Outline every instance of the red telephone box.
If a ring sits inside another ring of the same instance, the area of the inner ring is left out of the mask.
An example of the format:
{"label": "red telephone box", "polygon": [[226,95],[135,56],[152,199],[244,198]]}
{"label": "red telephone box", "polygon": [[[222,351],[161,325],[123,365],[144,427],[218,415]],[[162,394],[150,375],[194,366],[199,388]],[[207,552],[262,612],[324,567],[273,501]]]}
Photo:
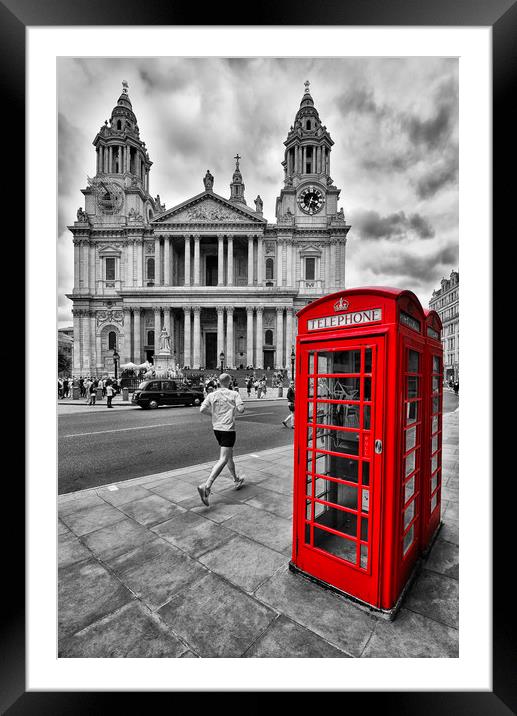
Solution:
{"label": "red telephone box", "polygon": [[425,477],[425,455],[431,421],[426,420],[425,387],[431,363],[426,357],[438,349],[426,339],[426,317],[417,296],[410,291],[380,287],[347,289],[319,299],[298,311],[295,449],[295,468],[292,569],[393,616],[422,551],[423,541],[434,528],[436,518],[434,510],[425,530],[422,521],[422,491],[432,485]]}
{"label": "red telephone box", "polygon": [[425,349],[425,374],[424,399],[426,403],[424,412],[427,423],[425,432],[427,444],[424,451],[425,466],[422,490],[422,548],[424,553],[428,551],[440,527],[442,472],[442,420],[443,398],[443,347],[441,341],[442,322],[437,312],[433,310],[426,310]]}

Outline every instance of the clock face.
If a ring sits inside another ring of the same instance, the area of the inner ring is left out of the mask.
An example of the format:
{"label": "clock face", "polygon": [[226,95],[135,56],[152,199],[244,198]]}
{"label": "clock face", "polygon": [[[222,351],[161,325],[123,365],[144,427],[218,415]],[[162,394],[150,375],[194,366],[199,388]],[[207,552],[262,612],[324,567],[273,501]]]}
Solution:
{"label": "clock face", "polygon": [[119,212],[122,207],[123,199],[123,192],[121,187],[115,182],[107,180],[98,179],[90,181],[90,185],[97,198],[97,203],[101,211],[106,214],[115,214]]}
{"label": "clock face", "polygon": [[308,186],[298,195],[298,203],[301,210],[308,214],[312,215],[319,212],[323,207],[325,200],[323,192],[315,186]]}

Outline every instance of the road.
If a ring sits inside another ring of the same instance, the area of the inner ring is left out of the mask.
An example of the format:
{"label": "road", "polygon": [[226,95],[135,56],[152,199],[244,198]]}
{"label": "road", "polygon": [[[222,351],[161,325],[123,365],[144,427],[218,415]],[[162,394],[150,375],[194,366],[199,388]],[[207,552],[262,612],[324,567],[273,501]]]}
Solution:
{"label": "road", "polygon": [[[219,452],[211,428],[210,420],[200,414],[198,408],[166,407],[151,411],[144,411],[139,408],[128,407],[113,411],[79,408],[74,412],[75,406],[65,406],[59,419],[58,472],[60,494],[162,472],[214,460]],[[293,430],[282,428],[281,421],[287,414],[286,401],[246,402],[245,413],[238,416],[235,456],[288,444],[293,442]],[[454,411],[458,405],[458,397],[446,389],[444,393],[444,412]]]}
{"label": "road", "polygon": [[[206,416],[202,416],[197,408],[165,407],[152,411],[144,411],[137,407],[95,413],[95,408],[74,414],[70,413],[59,416],[58,476],[60,494],[197,464],[216,459],[219,450],[211,429],[211,422]],[[285,401],[266,401],[259,403],[246,403],[244,414],[238,416],[237,437],[234,454],[238,455],[285,445],[293,441],[293,430],[282,428],[281,421],[288,412]]]}

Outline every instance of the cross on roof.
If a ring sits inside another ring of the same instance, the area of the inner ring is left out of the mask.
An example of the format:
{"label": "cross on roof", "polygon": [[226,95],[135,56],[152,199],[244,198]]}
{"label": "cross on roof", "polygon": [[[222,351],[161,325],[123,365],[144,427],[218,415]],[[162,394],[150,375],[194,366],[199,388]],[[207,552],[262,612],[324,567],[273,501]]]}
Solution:
{"label": "cross on roof", "polygon": [[128,92],[128,83],[125,79],[123,82],[122,80],[123,93],[127,94]]}
{"label": "cross on roof", "polygon": [[238,153],[237,153],[235,157],[233,158],[237,160],[236,161],[237,168],[239,168],[239,160],[243,157],[240,157]]}
{"label": "cross on roof", "polygon": [[309,93],[309,87],[310,83],[307,79],[307,82],[306,80],[304,84],[305,86],[305,92],[308,93]]}

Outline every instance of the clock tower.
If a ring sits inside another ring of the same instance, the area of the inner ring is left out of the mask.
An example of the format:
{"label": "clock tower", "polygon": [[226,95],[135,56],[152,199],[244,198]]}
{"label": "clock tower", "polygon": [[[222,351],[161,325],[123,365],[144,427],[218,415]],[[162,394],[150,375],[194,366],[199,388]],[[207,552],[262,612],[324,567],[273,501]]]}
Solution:
{"label": "clock tower", "polygon": [[127,217],[145,222],[151,221],[156,210],[155,201],[149,196],[149,172],[152,164],[145,144],[140,137],[139,129],[128,92],[128,83],[124,81],[121,95],[111,113],[110,119],[105,121],[93,141],[96,151],[96,175],[92,178],[88,177],[88,186],[83,192],[86,198],[86,213],[92,222],[103,224],[124,223]]}
{"label": "clock tower", "polygon": [[306,228],[315,227],[326,227],[330,218],[337,215],[337,201],[341,191],[334,186],[330,173],[330,155],[333,142],[327,129],[322,123],[309,90],[309,82],[306,80],[304,94],[293,124],[284,143],[285,149],[283,165],[284,169],[284,184],[276,203],[276,218],[281,221],[284,216],[294,216],[295,225]]}

